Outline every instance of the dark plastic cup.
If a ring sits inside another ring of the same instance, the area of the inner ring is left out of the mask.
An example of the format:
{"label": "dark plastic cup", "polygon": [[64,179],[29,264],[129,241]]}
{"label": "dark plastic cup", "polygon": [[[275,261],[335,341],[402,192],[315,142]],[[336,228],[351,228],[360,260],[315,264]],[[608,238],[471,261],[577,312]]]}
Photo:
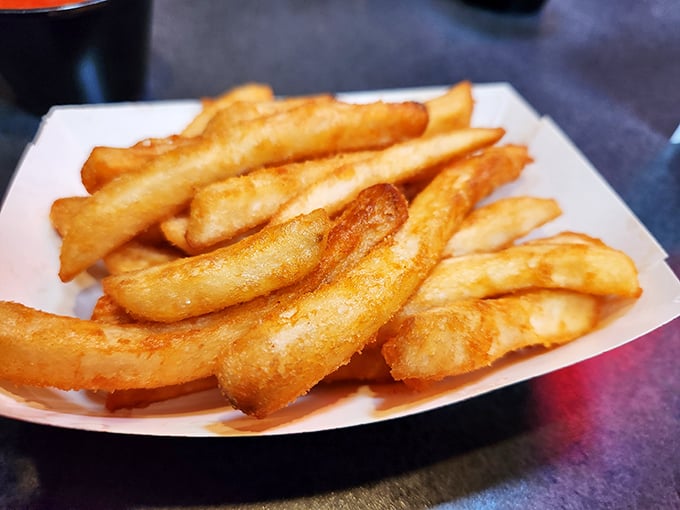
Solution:
{"label": "dark plastic cup", "polygon": [[9,89],[9,100],[30,113],[42,115],[55,105],[128,101],[142,98],[145,91],[150,32],[151,0],[89,0],[55,7],[36,9],[0,9],[0,93],[4,87]]}

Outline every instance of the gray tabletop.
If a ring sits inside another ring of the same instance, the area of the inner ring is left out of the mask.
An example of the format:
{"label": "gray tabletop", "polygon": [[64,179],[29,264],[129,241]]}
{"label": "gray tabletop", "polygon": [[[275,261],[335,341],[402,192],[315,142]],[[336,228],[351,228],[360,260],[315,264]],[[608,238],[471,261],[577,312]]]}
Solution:
{"label": "gray tabletop", "polygon": [[[206,439],[157,438],[74,431],[0,419],[0,508],[589,508],[680,508],[680,322],[676,320],[636,341],[589,361],[458,404],[407,418],[341,430],[279,437]],[[540,113],[548,115],[564,130],[669,252],[669,264],[680,274],[680,145],[667,143],[680,120],[680,6],[676,0],[550,0],[539,16],[516,16],[479,11],[454,0],[349,0],[337,1],[157,0],[154,8],[151,58],[147,94],[150,100],[213,95],[245,81],[269,82],[280,95],[450,84],[462,79],[510,82]],[[34,134],[38,120],[0,101],[0,190],[4,188],[26,143]]]}

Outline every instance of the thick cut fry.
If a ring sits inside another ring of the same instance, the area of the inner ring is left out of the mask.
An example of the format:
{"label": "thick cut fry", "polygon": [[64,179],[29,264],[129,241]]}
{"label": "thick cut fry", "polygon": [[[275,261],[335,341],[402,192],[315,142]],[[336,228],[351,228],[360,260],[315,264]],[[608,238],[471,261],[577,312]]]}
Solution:
{"label": "thick cut fry", "polygon": [[168,218],[160,222],[159,227],[165,239],[173,246],[188,255],[198,255],[206,250],[195,249],[189,245],[186,239],[186,236],[189,220],[188,212],[184,211]]}
{"label": "thick cut fry", "polygon": [[474,102],[472,94],[472,84],[468,81],[462,81],[448,90],[445,94],[428,101],[425,103],[430,119],[426,130],[423,136],[430,136],[458,129],[469,128],[474,106]]}
{"label": "thick cut fry", "polygon": [[[162,154],[181,146],[196,143],[196,137],[202,134],[213,118],[224,110],[229,109],[229,116],[224,115],[207,131],[223,129],[229,121],[234,122],[253,119],[273,112],[272,108],[258,108],[255,102],[265,101],[274,103],[270,87],[254,85],[253,87],[245,87],[241,90],[230,92],[215,100],[204,100],[204,109],[180,135],[173,135],[163,138],[151,138],[143,140],[130,147],[125,148],[102,146],[95,147],[81,169],[81,180],[87,191],[93,193],[118,175],[141,170],[149,161]],[[283,111],[295,105],[285,105],[277,109]]]}
{"label": "thick cut fry", "polygon": [[134,323],[137,321],[131,316],[109,296],[103,295],[98,298],[92,311],[90,319],[93,321],[110,324],[129,324]]}
{"label": "thick cut fry", "polygon": [[258,102],[236,102],[231,104],[217,112],[205,127],[202,134],[206,136],[210,136],[219,135],[220,132],[232,128],[234,124],[253,120],[287,112],[301,106],[308,106],[325,102],[328,103],[335,101],[333,97],[329,95],[314,96]]}
{"label": "thick cut fry", "polygon": [[510,246],[515,240],[557,217],[561,214],[561,209],[555,200],[532,197],[512,197],[498,200],[471,212],[459,229],[448,242],[443,254],[446,257],[463,255],[472,253],[491,252]]}
{"label": "thick cut fry", "polygon": [[120,409],[141,408],[147,407],[151,404],[215,388],[217,387],[217,382],[215,376],[210,376],[180,384],[148,389],[139,389],[117,390],[108,394],[106,398],[105,405],[108,410],[113,412]]}
{"label": "thick cut fry", "polygon": [[183,258],[137,271],[110,276],[103,279],[102,284],[104,291],[136,318],[161,322],[172,322],[204,314],[255,298],[298,281],[318,264],[325,246],[330,224],[327,214],[321,209],[306,215],[302,215],[284,224],[267,228],[232,245],[201,255]]}
{"label": "thick cut fry", "polygon": [[10,302],[0,302],[0,360],[0,378],[21,384],[69,389],[113,390],[137,388],[152,388],[183,383],[212,375],[217,354],[228,344],[245,333],[264,315],[283,301],[295,299],[300,294],[314,290],[321,283],[331,281],[350,264],[402,225],[406,214],[406,202],[394,187],[382,184],[365,191],[345,211],[331,231],[323,258],[317,269],[293,286],[213,314],[174,323],[126,323],[125,318],[113,320],[111,324],[53,315]]}
{"label": "thick cut fry", "polygon": [[607,249],[607,245],[600,239],[592,237],[582,233],[569,231],[564,231],[555,235],[547,237],[534,239],[524,242],[523,245],[540,244],[583,244],[597,246]]}
{"label": "thick cut fry", "polygon": [[52,226],[59,235],[63,237],[68,229],[72,218],[82,207],[89,197],[74,196],[56,199],[53,203],[50,210],[50,221]]}
{"label": "thick cut fry", "polygon": [[[89,197],[79,196],[57,198],[53,203],[50,210],[50,221],[53,227],[58,234],[63,237],[70,225],[72,219],[86,202]],[[134,240],[129,242],[136,244],[143,244],[150,247],[159,245],[164,243],[165,237],[158,227],[158,225],[153,225],[136,236]],[[125,251],[125,244],[120,249]]]}
{"label": "thick cut fry", "polygon": [[211,368],[195,363],[208,353],[203,347],[198,330],[184,323],[156,329],[136,324],[110,324],[50,314],[10,302],[0,302],[0,311],[4,319],[0,323],[0,351],[3,361],[0,367],[0,377],[21,384],[36,386],[48,386],[66,390],[77,389],[108,390],[161,386],[209,376]]}
{"label": "thick cut fry", "polygon": [[216,113],[232,104],[236,102],[253,102],[270,101],[274,99],[274,94],[272,89],[269,85],[254,83],[247,83],[229,90],[216,98],[204,99],[202,102],[202,110],[184,129],[180,134],[185,137],[192,137],[202,134],[206,126]]}
{"label": "thick cut fry", "polygon": [[166,153],[155,159],[140,172],[122,175],[110,182],[90,197],[75,217],[63,240],[60,257],[61,264],[59,276],[64,281],[70,280],[108,253],[151,225],[180,211],[186,206],[197,188],[259,166],[343,151],[377,148],[420,135],[427,124],[427,113],[422,105],[415,103],[376,103],[357,105],[334,102],[323,102],[299,107],[289,112],[238,124],[217,136],[207,137],[198,144]]}
{"label": "thick cut fry", "polygon": [[179,251],[167,246],[160,246],[142,242],[137,240],[132,240],[105,256],[103,260],[106,267],[110,274],[119,274],[144,269],[177,260],[183,256]]}
{"label": "thick cut fry", "polygon": [[489,160],[507,155],[492,153],[467,159],[442,170],[414,200],[409,209],[409,219],[393,238],[379,245],[353,267],[333,281],[271,312],[254,328],[223,350],[217,365],[217,376],[222,391],[234,406],[248,414],[263,417],[285,406],[305,393],[326,376],[348,362],[355,353],[362,350],[386,321],[399,309],[436,263],[446,242],[475,203],[498,186],[518,176],[520,169],[491,164]]}
{"label": "thick cut fry", "polygon": [[513,247],[490,254],[477,254],[445,259],[440,262],[393,320],[398,322],[421,311],[447,304],[460,299],[490,297],[530,288],[562,288],[597,295],[614,295],[622,297],[638,297],[641,292],[634,263],[625,253],[611,248],[582,244],[543,244],[533,243]]}
{"label": "thick cut fry", "polygon": [[272,218],[272,223],[280,223],[300,214],[319,208],[325,208],[331,215],[355,197],[365,187],[381,182],[397,183],[417,176],[421,173],[449,160],[460,157],[497,142],[505,134],[502,129],[471,128],[428,138],[420,138],[395,145],[377,153],[371,158],[340,167],[324,179],[317,181],[283,206]]}
{"label": "thick cut fry", "polygon": [[198,192],[191,202],[189,218],[185,238],[192,250],[202,250],[243,233],[268,221],[277,210],[306,186],[324,177],[337,167],[369,157],[372,151],[360,151],[276,167],[262,168],[241,176],[233,177],[207,186]]}
{"label": "thick cut fry", "polygon": [[549,346],[568,342],[594,329],[598,319],[598,299],[594,296],[559,290],[539,290],[497,299],[479,300],[474,299],[460,301],[444,307],[417,314],[404,322],[397,335],[383,345],[382,351],[394,378],[417,385],[427,381],[434,381],[472,371],[487,366],[508,353],[528,346],[539,345]]}
{"label": "thick cut fry", "polygon": [[94,147],[81,169],[81,181],[88,193],[93,193],[110,181],[122,174],[139,171],[154,158],[183,146],[187,146],[198,142],[194,139],[182,137],[175,135],[164,138],[152,138],[143,140],[130,147],[120,147],[98,146]]}

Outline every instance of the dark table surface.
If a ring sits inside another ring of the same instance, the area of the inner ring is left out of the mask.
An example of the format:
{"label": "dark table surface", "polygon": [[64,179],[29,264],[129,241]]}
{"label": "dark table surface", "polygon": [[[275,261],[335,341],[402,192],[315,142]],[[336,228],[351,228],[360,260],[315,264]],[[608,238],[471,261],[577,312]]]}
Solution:
{"label": "dark table surface", "polygon": [[[403,419],[342,430],[279,437],[190,439],[128,436],[60,429],[0,418],[0,508],[530,508],[680,508],[680,322],[676,320],[638,340],[589,361],[455,405]],[[269,82],[280,95],[451,84],[459,80],[510,82],[537,110],[556,121],[669,252],[669,265],[680,273],[680,146],[667,143],[680,121],[680,8],[677,0],[550,0],[539,16],[510,16],[479,11],[453,0],[213,1],[158,0],[154,7],[148,99],[188,98],[215,94],[244,81]],[[39,120],[0,101],[0,191],[4,190],[26,142],[32,138]]]}

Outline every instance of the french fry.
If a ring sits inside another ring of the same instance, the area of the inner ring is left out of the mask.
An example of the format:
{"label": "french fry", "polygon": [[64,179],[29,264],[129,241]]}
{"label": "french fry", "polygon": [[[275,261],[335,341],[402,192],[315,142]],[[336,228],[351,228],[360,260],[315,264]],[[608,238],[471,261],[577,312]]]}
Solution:
{"label": "french fry", "polygon": [[188,145],[197,142],[194,138],[202,134],[213,118],[222,111],[232,106],[229,117],[225,116],[215,124],[214,129],[222,129],[229,118],[234,122],[252,119],[263,115],[262,111],[251,105],[261,102],[273,103],[273,92],[269,86],[257,84],[247,84],[229,91],[216,99],[204,99],[202,110],[183,131],[180,135],[173,135],[163,138],[151,138],[143,140],[130,147],[120,147],[98,146],[93,149],[81,170],[81,181],[88,192],[93,193],[119,175],[140,170],[155,157],[184,145]]}
{"label": "french fry", "polygon": [[595,296],[562,290],[536,290],[496,299],[477,299],[463,300],[409,317],[401,326],[397,334],[383,345],[382,352],[394,378],[418,386],[450,376],[463,374],[489,365],[509,352],[535,345],[551,346],[567,342],[585,334],[595,327],[598,319],[599,301]]}
{"label": "french fry", "polygon": [[160,246],[142,242],[133,239],[105,256],[103,260],[105,266],[110,274],[119,274],[148,268],[176,260],[184,256],[179,251],[167,246]]}
{"label": "french fry", "polygon": [[350,264],[402,225],[406,215],[406,203],[398,191],[387,184],[366,189],[343,213],[329,234],[325,253],[318,267],[305,278],[293,286],[224,310],[203,316],[174,323],[125,323],[126,319],[111,309],[107,313],[110,319],[114,313],[119,317],[110,323],[79,319],[46,313],[13,302],[0,302],[0,359],[0,378],[20,384],[66,389],[115,390],[169,386],[213,375],[216,357],[223,348],[250,329],[261,317],[284,301],[293,300],[299,295],[311,291],[321,284],[332,280]]}
{"label": "french fry", "polygon": [[[62,237],[70,226],[72,219],[80,210],[87,201],[88,197],[82,196],[61,197],[54,201],[50,210],[50,222],[57,233]],[[113,257],[120,256],[121,263],[128,256],[124,253],[135,254],[132,258],[140,258],[136,255],[141,255],[140,245],[146,245],[151,251],[155,246],[162,252],[167,250],[157,245],[162,244],[165,239],[163,233],[159,230],[157,225],[152,225],[131,241],[132,245],[129,250],[124,245],[119,248],[121,253]]]}
{"label": "french fry", "polygon": [[195,139],[181,137],[176,135],[163,138],[151,138],[143,140],[129,147],[97,146],[93,148],[81,169],[81,181],[86,190],[91,194],[95,192],[107,183],[122,174],[140,171],[152,160],[161,155],[181,147],[197,143]]}
{"label": "french fry", "polygon": [[267,167],[211,184],[200,190],[191,201],[188,223],[184,237],[190,250],[202,250],[243,233],[268,221],[277,210],[306,186],[323,178],[338,166],[370,157],[371,151],[344,153],[326,158],[317,159],[275,167]]}
{"label": "french fry", "polygon": [[[137,239],[131,240],[104,257],[104,264],[110,273],[115,274],[140,269],[179,258],[181,254],[172,248],[159,246],[154,232],[140,234]],[[60,198],[54,201],[50,210],[50,222],[60,236],[64,236],[70,225],[71,219],[80,209],[88,198],[76,196]]]}
{"label": "french fry", "polygon": [[395,145],[377,153],[373,157],[340,167],[325,178],[314,183],[283,206],[272,218],[272,223],[279,223],[297,215],[318,208],[325,208],[331,215],[351,200],[364,188],[379,182],[397,183],[416,177],[421,173],[445,162],[468,154],[497,142],[505,134],[502,129],[471,128],[429,138],[419,138]]}
{"label": "french fry", "polygon": [[236,102],[253,102],[270,101],[274,99],[273,89],[268,85],[256,83],[248,83],[233,88],[216,98],[203,99],[202,104],[202,111],[185,127],[181,133],[182,137],[193,137],[202,134],[206,126],[213,117],[221,110]]}
{"label": "french fry", "polygon": [[460,230],[455,233],[446,245],[443,256],[447,257],[495,251],[509,246],[515,241],[535,229],[559,216],[562,212],[558,204],[554,199],[521,196],[501,199],[472,211],[462,224]]}
{"label": "french fry", "polygon": [[186,236],[189,220],[188,212],[184,211],[165,219],[159,223],[159,227],[164,237],[171,245],[188,255],[198,255],[206,250],[194,249],[187,241]]}
{"label": "french fry", "polygon": [[198,144],[166,153],[155,159],[140,172],[122,175],[110,182],[90,197],[75,217],[62,242],[59,275],[63,282],[70,280],[108,253],[151,225],[182,210],[192,198],[195,189],[255,167],[296,159],[320,156],[338,151],[377,148],[420,135],[427,124],[427,111],[418,103],[377,103],[353,105],[336,102],[305,105],[285,113],[237,124],[219,136],[207,137]]}
{"label": "french fry", "polygon": [[92,311],[90,319],[93,321],[109,324],[119,325],[122,324],[131,324],[138,321],[131,316],[109,296],[105,295],[101,295],[96,302]]}
{"label": "french fry", "polygon": [[235,244],[200,255],[182,258],[136,271],[109,276],[102,280],[103,290],[133,316],[140,319],[161,322],[173,322],[219,310],[235,304],[247,301],[298,281],[318,264],[325,246],[330,224],[327,214],[321,209],[306,215],[302,215],[284,224],[269,227]]}
{"label": "french fry", "polygon": [[491,297],[531,288],[566,289],[596,295],[611,295],[630,298],[638,297],[641,292],[634,263],[626,254],[613,248],[582,244],[544,244],[533,243],[508,248],[494,253],[466,255],[442,260],[404,306],[383,329],[391,332],[408,317],[433,308],[444,306],[461,299]]}
{"label": "french fry", "polygon": [[534,239],[524,242],[523,245],[540,244],[542,245],[547,244],[581,244],[597,246],[604,248],[609,247],[601,239],[595,238],[582,233],[569,231],[564,231],[552,236]]}
{"label": "french fry", "polygon": [[470,124],[474,106],[474,102],[472,94],[472,84],[468,81],[462,81],[451,88],[442,95],[425,102],[430,119],[426,130],[423,136],[430,136],[458,129],[470,128]]}
{"label": "french fry", "polygon": [[70,225],[71,218],[79,211],[86,202],[87,198],[88,197],[74,196],[60,198],[54,201],[50,209],[50,221],[52,226],[58,234],[62,237],[64,236]]}
{"label": "french fry", "polygon": [[304,295],[263,317],[258,325],[224,349],[217,364],[217,376],[221,390],[233,405],[247,414],[263,417],[285,406],[308,391],[323,378],[348,362],[355,353],[362,350],[380,328],[404,303],[436,263],[446,242],[475,203],[498,186],[516,178],[523,167],[490,165],[487,160],[500,156],[488,155],[473,157],[444,168],[414,200],[409,209],[409,219],[392,239],[379,245],[353,267],[332,282]]}
{"label": "french fry", "polygon": [[302,106],[309,106],[313,104],[326,103],[330,103],[334,101],[333,97],[329,95],[295,97],[287,99],[257,102],[250,101],[242,102],[235,102],[219,110],[208,122],[203,130],[202,135],[207,136],[219,135],[220,132],[230,129],[234,124],[245,122],[287,112]]}

